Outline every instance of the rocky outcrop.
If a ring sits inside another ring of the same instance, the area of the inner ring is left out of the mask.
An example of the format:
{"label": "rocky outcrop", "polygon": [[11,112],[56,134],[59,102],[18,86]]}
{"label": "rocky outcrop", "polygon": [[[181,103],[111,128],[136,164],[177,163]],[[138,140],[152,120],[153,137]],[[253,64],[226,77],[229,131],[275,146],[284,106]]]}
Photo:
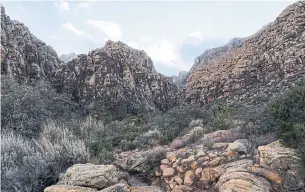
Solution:
{"label": "rocky outcrop", "polygon": [[171,79],[156,72],[151,59],[147,56],[145,52],[134,49],[121,42],[108,41],[103,48],[94,50],[87,55],[81,54],[77,58],[58,68],[56,72],[54,83],[58,90],[71,94],[77,101],[93,106],[98,103],[102,106],[107,106],[115,108],[120,107],[120,112],[134,113],[141,107],[154,110],[154,109],[165,110],[173,106],[173,98],[177,90]]}
{"label": "rocky outcrop", "polygon": [[179,71],[178,75],[176,76],[172,76],[173,81],[178,87],[182,87],[185,83],[188,73],[187,71]]}
{"label": "rocky outcrop", "polygon": [[128,178],[127,177],[127,173],[123,172],[113,165],[103,165],[83,164],[76,164],[69,168],[64,175],[63,178],[61,182],[62,183],[66,185],[78,186],[94,188],[98,189],[102,189],[108,187],[117,183],[122,179]]}
{"label": "rocky outcrop", "polygon": [[50,80],[55,70],[59,65],[60,62],[54,49],[35,37],[24,24],[14,20],[11,20],[10,17],[5,14],[5,9],[1,4],[1,74],[6,74],[11,77],[22,83],[26,82],[31,79],[45,79]]}
{"label": "rocky outcrop", "polygon": [[48,186],[45,190],[44,188],[44,192],[97,192],[97,189],[90,188],[86,187],[75,186],[63,185],[53,185],[49,187]]}
{"label": "rocky outcrop", "polygon": [[[282,154],[287,158],[282,158],[282,164],[287,164],[292,162],[296,163],[293,156],[285,156],[285,154],[294,154],[293,150],[288,148],[274,147],[280,142],[277,141],[268,145],[258,147],[259,153],[251,142],[245,139],[239,139],[231,143],[214,143],[212,148],[201,144],[170,151],[166,155],[166,159],[160,160],[161,164],[155,172],[156,177],[161,180],[161,185],[165,187],[167,192],[183,191],[208,191],[231,192],[235,191],[242,192],[246,192],[250,191],[257,192],[262,192],[285,191],[289,189],[288,185],[284,184],[286,177],[283,173],[283,169],[278,167],[272,167],[271,164],[266,165],[265,161],[266,155],[266,151],[270,149],[270,154],[268,159],[276,159],[277,154]],[[290,178],[289,182],[296,184],[298,180]],[[275,156],[271,157],[271,151]],[[301,182],[296,185],[300,185]]]}
{"label": "rocky outcrop", "polygon": [[237,100],[247,100],[251,101],[253,97],[265,97],[276,93],[294,84],[299,78],[304,77],[305,55],[305,1],[299,1],[288,7],[271,23],[258,33],[246,39],[236,39],[225,46],[209,50],[195,60],[195,64],[191,70],[186,83],[186,88],[181,90],[180,95],[182,101],[190,103],[199,103],[204,104],[215,99],[225,98]]}
{"label": "rocky outcrop", "polygon": [[77,54],[76,54],[72,52],[72,53],[67,54],[63,54],[59,56],[59,59],[64,62],[66,63],[76,58],[77,58]]}

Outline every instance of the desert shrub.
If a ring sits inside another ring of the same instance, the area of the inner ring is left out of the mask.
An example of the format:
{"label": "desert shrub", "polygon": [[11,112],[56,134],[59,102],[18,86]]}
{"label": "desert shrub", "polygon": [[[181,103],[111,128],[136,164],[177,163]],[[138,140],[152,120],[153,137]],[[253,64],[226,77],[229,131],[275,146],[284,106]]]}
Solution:
{"label": "desert shrub", "polygon": [[269,109],[277,124],[276,133],[283,143],[290,147],[297,149],[301,160],[302,169],[303,168],[301,172],[304,174],[305,156],[305,150],[304,152],[305,143],[305,86],[298,86],[293,88],[286,93],[269,104]]}
{"label": "desert shrub", "polygon": [[303,139],[305,139],[304,134],[305,128],[304,130],[305,120],[305,86],[300,86],[292,89],[284,95],[269,104],[269,108],[278,126],[276,131],[280,139],[286,144],[291,147],[297,147],[299,142]]}
{"label": "desert shrub", "polygon": [[146,164],[150,165],[151,168],[156,167],[159,165],[160,161],[166,157],[166,150],[162,147],[156,147],[154,148],[153,148],[147,156],[148,163]]}
{"label": "desert shrub", "polygon": [[50,85],[41,81],[33,83],[30,85],[16,83],[14,80],[2,77],[2,88],[1,92],[2,96],[1,101],[1,128],[7,130],[13,130],[22,135],[31,137],[39,135],[42,127],[42,123],[47,119],[55,119],[59,121],[66,121],[76,116],[81,111],[78,105],[72,102],[70,98],[62,94],[57,94]]}
{"label": "desert shrub", "polygon": [[197,119],[202,119],[202,123],[204,124],[208,122],[209,118],[209,117],[208,113],[200,108],[192,106],[186,105],[188,106],[182,106],[176,107],[170,110],[163,114],[159,115],[158,115],[150,120],[147,125],[147,130],[156,130],[160,131],[161,135],[160,140],[161,143],[166,143],[173,140],[176,137],[186,128],[188,128],[188,126],[191,122],[192,120]]}
{"label": "desert shrub", "polygon": [[235,106],[235,110],[234,117],[244,122],[246,123],[242,126],[242,133],[244,133],[248,135],[257,135],[270,133],[274,132],[275,123],[272,117],[269,109],[267,104],[265,103],[258,103],[254,105],[251,104],[249,105],[242,104],[238,106]]}
{"label": "desert shrub", "polygon": [[63,127],[56,127],[53,123],[49,123],[43,126],[43,130],[39,138],[35,140],[15,134],[10,131],[2,132],[1,139],[1,187],[3,191],[14,191],[35,192],[42,191],[45,187],[55,183],[57,181],[59,173],[63,172],[70,166],[76,163],[84,163],[88,161],[89,154],[86,149],[84,143]]}
{"label": "desert shrub", "polygon": [[232,109],[228,107],[224,107],[218,106],[217,105],[211,109],[212,117],[209,123],[211,130],[209,131],[221,130],[229,128],[230,125],[232,120],[233,109]]}

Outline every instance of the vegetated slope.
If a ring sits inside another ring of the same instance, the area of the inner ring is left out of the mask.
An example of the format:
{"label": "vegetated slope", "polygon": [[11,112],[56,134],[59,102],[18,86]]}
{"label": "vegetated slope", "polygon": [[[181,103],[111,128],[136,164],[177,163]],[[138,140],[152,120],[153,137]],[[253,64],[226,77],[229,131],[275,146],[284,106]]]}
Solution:
{"label": "vegetated slope", "polygon": [[300,1],[288,7],[277,17],[275,21],[269,24],[265,29],[246,39],[236,39],[225,46],[209,50],[195,60],[195,64],[190,71],[187,81],[185,89],[179,91],[180,100],[190,103],[205,103],[214,99],[225,98],[235,98],[235,100],[250,99],[254,97],[265,97],[267,93],[270,94],[275,93],[292,85],[300,77],[304,76],[305,52],[305,1]]}
{"label": "vegetated slope", "polygon": [[14,78],[20,82],[25,82],[31,79],[41,79],[41,78],[49,80],[51,79],[53,73],[58,66],[60,62],[56,53],[53,48],[47,45],[42,41],[36,38],[29,30],[25,25],[15,20],[11,20],[10,17],[5,14],[5,8],[0,4],[1,8],[1,74],[6,74],[9,76]]}

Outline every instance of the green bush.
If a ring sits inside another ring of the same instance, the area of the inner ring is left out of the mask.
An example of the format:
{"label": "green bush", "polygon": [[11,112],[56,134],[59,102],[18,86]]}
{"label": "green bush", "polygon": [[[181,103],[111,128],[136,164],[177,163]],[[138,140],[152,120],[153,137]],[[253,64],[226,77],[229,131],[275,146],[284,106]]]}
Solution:
{"label": "green bush", "polygon": [[305,149],[304,151],[305,145],[305,85],[301,86],[298,86],[290,90],[284,95],[278,98],[274,101],[269,104],[270,111],[276,122],[278,126],[277,127],[276,132],[281,141],[288,146],[296,149],[299,154],[301,161],[301,171],[304,175],[305,171]]}
{"label": "green bush", "polygon": [[287,145],[294,148],[298,147],[298,143],[304,139],[305,139],[304,135],[305,115],[305,86],[299,86],[292,89],[284,95],[269,104],[269,106],[271,113],[278,125],[277,133],[279,138]]}
{"label": "green bush", "polygon": [[197,107],[186,105],[187,106],[182,106],[176,107],[170,110],[163,114],[158,115],[150,120],[149,121],[146,126],[146,130],[157,130],[161,133],[160,142],[163,143],[168,143],[181,134],[184,129],[188,128],[188,126],[192,121],[193,120],[198,119],[202,119],[202,123],[205,124],[208,122],[210,116],[208,115],[207,111]]}
{"label": "green bush", "polygon": [[233,109],[226,107],[216,106],[212,108],[211,113],[213,114],[211,119],[209,123],[209,124],[211,127],[212,128],[211,131],[227,129],[230,125],[232,120]]}
{"label": "green bush", "polygon": [[22,135],[30,137],[36,136],[40,133],[42,124],[46,119],[55,119],[58,121],[66,121],[76,117],[81,111],[80,107],[75,103],[72,102],[70,98],[62,94],[59,94],[54,91],[50,85],[41,81],[32,83],[32,85],[22,84],[18,84],[13,80],[2,76],[2,88],[1,92],[2,96],[1,101],[1,127],[5,130],[13,130]]}

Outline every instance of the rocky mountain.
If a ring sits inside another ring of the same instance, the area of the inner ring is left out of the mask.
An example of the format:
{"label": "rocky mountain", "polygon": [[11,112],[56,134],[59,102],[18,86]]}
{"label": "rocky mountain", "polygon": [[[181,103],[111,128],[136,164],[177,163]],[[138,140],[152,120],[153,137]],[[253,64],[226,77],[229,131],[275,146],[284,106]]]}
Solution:
{"label": "rocky mountain", "polygon": [[224,46],[208,50],[200,56],[195,59],[195,63],[190,72],[187,79],[186,88],[180,91],[181,100],[190,103],[205,103],[209,100],[224,98],[235,98],[241,100],[245,98],[260,97],[264,97],[268,93],[272,94],[293,85],[296,80],[304,75],[305,53],[305,5],[304,1],[300,1],[286,8],[276,19],[276,20],[268,25],[262,30],[250,37],[245,39],[235,39]]}
{"label": "rocky mountain", "polygon": [[60,62],[54,49],[35,37],[24,24],[14,20],[11,20],[10,17],[5,14],[5,9],[1,4],[1,74],[6,74],[9,76],[14,78],[20,82],[25,82],[31,79],[38,79],[42,78],[50,80],[56,68],[59,66]]}
{"label": "rocky mountain", "polygon": [[176,85],[180,87],[181,86],[183,85],[185,81],[188,74],[188,72],[186,71],[179,71],[178,75],[176,76],[172,76],[173,81]]}
{"label": "rocky mountain", "polygon": [[[94,50],[87,55],[82,54],[77,57],[74,53],[62,56],[58,58],[56,51],[34,36],[25,25],[17,21],[12,20],[5,13],[5,9],[1,4],[1,55],[2,69],[1,73],[9,76],[23,83],[33,79],[44,79],[50,81],[56,87],[58,91],[67,93],[73,96],[76,101],[84,104],[88,104],[89,108],[98,103],[109,108],[111,110],[122,111],[128,113],[135,113],[138,109],[143,108],[154,110],[165,110],[172,107],[174,95],[177,91],[177,88],[170,78],[157,73],[150,58],[145,52],[134,49],[121,42],[116,42],[108,41],[103,48]],[[68,63],[64,63],[60,60],[69,61]]]}
{"label": "rocky mountain", "polygon": [[111,106],[115,108],[119,107],[121,111],[125,111],[128,113],[133,113],[139,108],[144,107],[152,110],[156,109],[165,110],[171,107],[174,103],[173,99],[177,89],[170,77],[163,76],[155,71],[152,61],[145,52],[134,49],[121,42],[108,41],[103,48],[94,50],[87,55],[81,54],[75,59],[67,63],[60,66],[56,71],[55,78],[53,82],[57,89],[63,92],[70,93],[78,102],[85,103],[89,105],[93,105],[98,102],[103,106]]}
{"label": "rocky mountain", "polygon": [[59,59],[62,61],[66,62],[66,63],[76,58],[77,56],[77,54],[76,54],[72,52],[72,53],[67,54],[63,54],[59,56]]}

